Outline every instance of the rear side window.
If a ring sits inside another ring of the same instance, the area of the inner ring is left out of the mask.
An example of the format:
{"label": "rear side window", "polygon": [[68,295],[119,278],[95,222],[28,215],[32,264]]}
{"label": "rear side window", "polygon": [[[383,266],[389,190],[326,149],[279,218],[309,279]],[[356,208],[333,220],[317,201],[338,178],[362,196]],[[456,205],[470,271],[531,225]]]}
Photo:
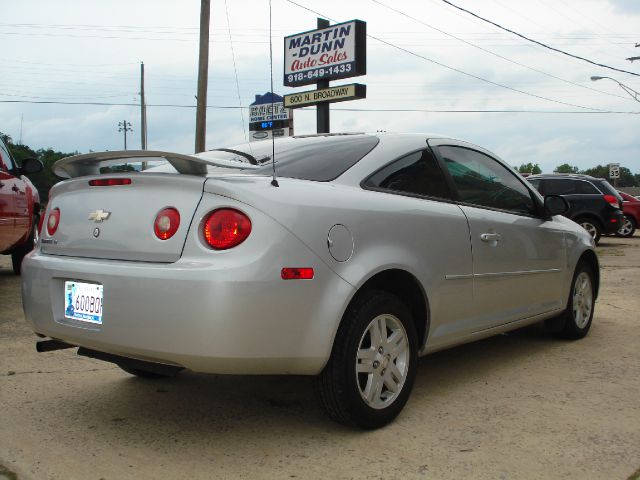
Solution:
{"label": "rear side window", "polygon": [[[379,142],[378,137],[367,135],[346,135],[344,136],[309,138],[300,138],[284,144],[276,144],[276,166],[277,176],[316,181],[332,181],[350,168],[371,151]],[[270,141],[253,142],[251,154],[257,158],[260,163],[269,163],[257,169],[251,170],[251,174],[271,174],[272,170],[271,160],[272,152],[272,145]]]}
{"label": "rear side window", "polygon": [[383,168],[365,181],[364,185],[368,187],[415,195],[450,199],[450,193],[444,176],[431,152],[427,149],[407,155]]}
{"label": "rear side window", "polygon": [[10,154],[9,154],[8,150],[1,139],[0,142],[0,169],[10,172],[13,168],[13,166]]}
{"label": "rear side window", "polygon": [[567,179],[542,179],[539,191],[545,195],[565,195],[575,193],[575,190],[572,181]]}
{"label": "rear side window", "polygon": [[576,193],[579,194],[598,194],[600,193],[596,187],[592,184],[589,182],[580,180],[575,182],[576,184]]}

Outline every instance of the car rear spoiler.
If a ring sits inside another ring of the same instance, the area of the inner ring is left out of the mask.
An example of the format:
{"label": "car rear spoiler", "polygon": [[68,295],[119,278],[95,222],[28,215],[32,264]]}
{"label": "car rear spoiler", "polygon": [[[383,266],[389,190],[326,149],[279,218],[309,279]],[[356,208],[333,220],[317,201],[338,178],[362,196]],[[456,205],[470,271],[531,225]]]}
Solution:
{"label": "car rear spoiler", "polygon": [[53,174],[63,178],[70,178],[100,174],[100,168],[125,163],[123,160],[143,161],[147,159],[165,160],[169,163],[181,174],[202,176],[207,174],[207,166],[243,169],[250,169],[257,168],[257,166],[237,161],[207,158],[203,158],[192,155],[150,150],[126,150],[121,151],[93,152],[64,158],[56,162],[53,167]]}

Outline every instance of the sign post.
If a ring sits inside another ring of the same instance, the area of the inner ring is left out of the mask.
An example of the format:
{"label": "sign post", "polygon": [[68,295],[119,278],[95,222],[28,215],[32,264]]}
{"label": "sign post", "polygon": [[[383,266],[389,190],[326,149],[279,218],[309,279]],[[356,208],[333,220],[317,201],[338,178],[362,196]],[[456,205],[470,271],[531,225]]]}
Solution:
{"label": "sign post", "polygon": [[[317,133],[330,133],[330,106],[328,102],[317,105]],[[317,18],[317,25],[318,29],[329,27],[330,23],[327,19]],[[319,80],[317,83],[317,90],[329,88],[329,79],[325,80]]]}

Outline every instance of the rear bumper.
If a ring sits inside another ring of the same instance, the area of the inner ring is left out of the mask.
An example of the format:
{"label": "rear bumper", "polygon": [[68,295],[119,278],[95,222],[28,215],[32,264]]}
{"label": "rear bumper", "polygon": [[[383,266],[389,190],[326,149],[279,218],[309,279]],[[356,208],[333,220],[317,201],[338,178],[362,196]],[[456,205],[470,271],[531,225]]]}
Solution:
{"label": "rear bumper", "polygon": [[[26,318],[35,332],[71,344],[126,357],[184,367],[200,372],[246,374],[315,374],[320,372],[329,357],[333,338],[344,309],[354,288],[338,276],[309,251],[298,247],[296,251],[304,251],[292,259],[295,264],[315,267],[314,280],[281,281],[282,256],[270,252],[258,262],[251,258],[232,267],[227,263],[184,257],[173,264],[159,264],[53,256],[34,252],[25,259],[22,268],[23,301]],[[104,285],[104,304],[102,326],[64,318],[64,280],[76,280]]]}
{"label": "rear bumper", "polygon": [[617,232],[623,224],[624,218],[624,213],[620,210],[616,210],[618,211],[613,212],[606,217],[605,218],[604,232],[602,233],[609,234],[613,234]]}

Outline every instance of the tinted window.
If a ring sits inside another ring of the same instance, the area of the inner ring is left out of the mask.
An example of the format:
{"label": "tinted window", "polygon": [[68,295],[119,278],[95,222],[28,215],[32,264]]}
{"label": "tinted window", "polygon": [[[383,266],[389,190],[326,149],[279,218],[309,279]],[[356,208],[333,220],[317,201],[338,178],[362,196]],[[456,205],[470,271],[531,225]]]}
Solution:
{"label": "tinted window", "polygon": [[575,181],[567,179],[543,179],[541,183],[541,192],[545,195],[565,195],[572,194],[576,193],[575,185]]}
{"label": "tinted window", "polygon": [[450,198],[449,192],[444,175],[440,169],[434,156],[427,149],[406,156],[385,167],[372,176],[365,182],[366,186],[407,193],[442,198]]}
{"label": "tinted window", "polygon": [[494,159],[479,152],[465,148],[450,146],[444,146],[439,149],[456,186],[461,200],[467,203],[510,211],[517,213],[531,214],[535,213],[535,205],[528,189],[515,175]]}
{"label": "tinted window", "polygon": [[576,193],[581,194],[596,194],[600,193],[594,185],[589,182],[580,180],[576,181],[575,180],[576,188]]}
{"label": "tinted window", "polygon": [[[276,151],[275,155],[276,161],[277,176],[317,181],[329,181],[335,179],[355,164],[372,150],[379,142],[378,137],[366,135],[344,135],[346,136],[301,138],[286,139],[281,142],[275,142]],[[271,141],[252,142],[250,149],[245,146],[233,147],[237,150],[241,150],[254,156],[261,163],[269,162],[261,167],[250,172],[260,174],[271,174],[272,170],[271,159],[273,146]]]}

